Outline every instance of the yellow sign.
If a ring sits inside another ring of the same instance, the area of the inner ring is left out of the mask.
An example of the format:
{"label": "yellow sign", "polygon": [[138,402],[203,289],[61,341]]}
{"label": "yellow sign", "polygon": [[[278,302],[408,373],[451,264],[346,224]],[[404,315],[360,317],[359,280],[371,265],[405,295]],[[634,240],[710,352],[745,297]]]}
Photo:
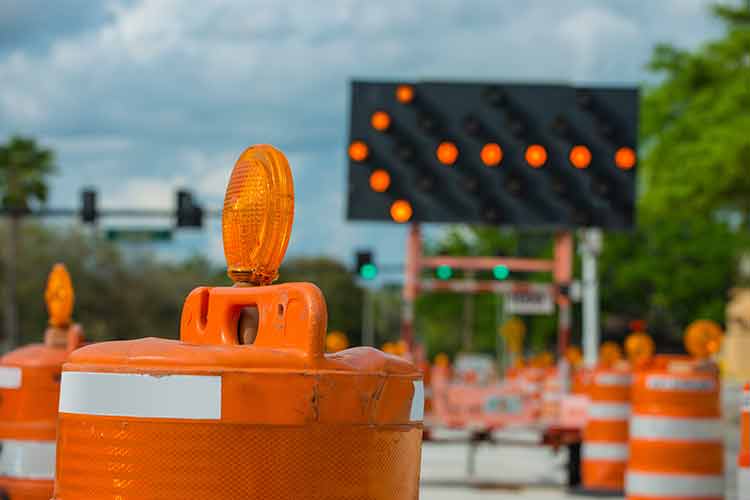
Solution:
{"label": "yellow sign", "polygon": [[526,333],[526,327],[523,321],[516,317],[513,317],[502,325],[499,330],[500,336],[505,339],[508,350],[512,353],[517,354],[522,351],[523,339]]}

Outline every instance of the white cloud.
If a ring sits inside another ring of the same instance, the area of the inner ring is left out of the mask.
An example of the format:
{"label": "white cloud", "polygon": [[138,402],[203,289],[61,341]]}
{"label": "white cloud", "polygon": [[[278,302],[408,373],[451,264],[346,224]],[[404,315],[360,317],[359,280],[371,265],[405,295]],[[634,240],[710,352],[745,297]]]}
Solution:
{"label": "white cloud", "polygon": [[[675,40],[682,44],[698,44],[719,29],[708,18],[694,15],[709,0],[625,1],[570,0],[566,1],[396,0],[377,2],[365,0],[287,0],[219,0],[208,5],[185,0],[122,1],[105,3],[98,23],[57,33],[45,47],[17,45],[0,52],[0,134],[31,133],[58,149],[61,172],[52,187],[52,203],[65,206],[75,205],[80,186],[96,185],[103,205],[172,206],[176,187],[192,187],[202,202],[219,207],[230,169],[243,148],[254,143],[274,143],[288,154],[295,173],[298,213],[291,253],[329,253],[346,257],[354,246],[373,246],[388,262],[402,259],[404,228],[344,223],[346,178],[344,152],[347,122],[348,81],[353,77],[383,78],[520,79],[567,80],[601,83],[634,83],[644,79],[643,67],[655,42]],[[206,232],[206,241],[219,241],[217,224]],[[214,242],[203,246],[215,255]]]}

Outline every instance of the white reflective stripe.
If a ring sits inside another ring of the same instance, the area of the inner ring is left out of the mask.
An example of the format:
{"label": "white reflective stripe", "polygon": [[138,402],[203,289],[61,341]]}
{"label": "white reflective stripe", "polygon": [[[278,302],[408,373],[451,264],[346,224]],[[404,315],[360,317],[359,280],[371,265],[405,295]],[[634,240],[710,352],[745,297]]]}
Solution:
{"label": "white reflective stripe", "polygon": [[585,460],[598,460],[621,461],[627,461],[629,454],[629,449],[627,444],[601,443],[584,443],[582,447],[582,458]]}
{"label": "white reflective stripe", "polygon": [[630,374],[612,373],[600,373],[595,376],[594,381],[595,385],[604,386],[615,386],[626,387],[632,385],[632,377]]}
{"label": "white reflective stripe", "polygon": [[411,404],[410,421],[422,421],[424,418],[424,386],[422,380],[415,380],[413,383],[414,390]]}
{"label": "white reflective stripe", "polygon": [[739,467],[737,473],[738,500],[750,500],[750,468]]}
{"label": "white reflective stripe", "polygon": [[630,422],[630,439],[700,441],[709,442],[722,440],[721,420],[717,419],[679,418],[646,416],[634,415]]}
{"label": "white reflective stripe", "polygon": [[714,497],[718,499],[724,498],[724,491],[723,476],[719,475],[713,476],[704,476],[681,474],[648,473],[628,471],[626,475],[626,496],[650,496],[667,498],[671,497],[688,498],[699,498]]}
{"label": "white reflective stripe", "polygon": [[63,372],[59,408],[59,412],[106,416],[119,416],[153,418],[199,419],[217,420],[221,418],[221,405],[222,381],[221,376],[181,375],[165,375],[83,372]]}
{"label": "white reflective stripe", "polygon": [[750,391],[743,391],[743,394],[741,400],[741,410],[744,412],[750,412]]}
{"label": "white reflective stripe", "polygon": [[22,383],[22,372],[19,367],[7,366],[0,366],[0,388],[9,389],[17,389],[21,387]]}
{"label": "white reflective stripe", "polygon": [[698,392],[710,392],[716,389],[716,381],[712,378],[705,377],[701,378],[679,378],[675,376],[663,375],[651,375],[646,378],[646,387],[652,390],[675,391]]}
{"label": "white reflective stripe", "polygon": [[590,402],[588,406],[588,418],[596,420],[629,420],[631,409],[631,405],[626,403],[608,403]]}
{"label": "white reflective stripe", "polygon": [[15,478],[38,479],[54,479],[55,465],[55,441],[48,441],[1,440],[0,445],[0,476]]}

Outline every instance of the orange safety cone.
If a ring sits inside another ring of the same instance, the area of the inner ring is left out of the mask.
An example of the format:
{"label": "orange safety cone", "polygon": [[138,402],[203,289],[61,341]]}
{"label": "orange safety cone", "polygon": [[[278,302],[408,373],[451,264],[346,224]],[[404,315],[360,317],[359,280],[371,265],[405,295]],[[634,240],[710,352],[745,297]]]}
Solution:
{"label": "orange safety cone", "polygon": [[[199,287],[188,295],[182,313],[179,341],[152,338],[95,344],[76,351],[62,373],[55,500],[129,499],[204,500],[262,499],[267,500],[327,500],[336,499],[409,500],[418,498],[424,394],[421,373],[411,362],[364,346],[326,355],[324,351],[327,312],[320,289],[309,283],[267,285],[274,280],[290,236],[293,195],[290,169],[284,155],[268,145],[246,149],[235,166],[227,191],[223,215],[224,250],[234,287]],[[256,309],[257,324],[242,320],[248,310]]]}
{"label": "orange safety cone", "polygon": [[656,356],[648,366],[635,372],[632,393],[632,415],[630,423],[630,454],[626,483],[626,491],[628,500],[680,500],[684,499],[719,500],[724,498],[723,483],[723,442],[720,407],[720,384],[716,367],[705,362],[685,357]]}
{"label": "orange safety cone", "polygon": [[56,264],[50,274],[47,287],[46,298],[51,323],[45,334],[45,343],[27,345],[5,355],[0,359],[0,497],[13,500],[49,500],[52,494],[55,464],[55,440],[60,381],[62,366],[71,351],[80,345],[82,337],[81,326],[71,323],[74,296],[70,278],[63,264]]}
{"label": "orange safety cone", "polygon": [[750,383],[746,383],[743,389],[741,408],[741,419],[740,448],[738,458],[738,478],[737,483],[739,500],[750,500]]}

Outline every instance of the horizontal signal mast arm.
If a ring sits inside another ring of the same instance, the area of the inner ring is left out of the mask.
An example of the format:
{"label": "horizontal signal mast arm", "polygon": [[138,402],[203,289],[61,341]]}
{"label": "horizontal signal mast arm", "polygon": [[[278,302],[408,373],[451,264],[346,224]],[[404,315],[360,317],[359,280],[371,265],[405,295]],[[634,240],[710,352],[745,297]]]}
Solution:
{"label": "horizontal signal mast arm", "polygon": [[421,268],[436,268],[440,266],[448,266],[455,269],[466,270],[491,270],[497,266],[506,266],[510,271],[523,272],[552,272],[554,268],[554,264],[553,260],[534,259],[495,257],[462,257],[437,256],[433,257],[424,257],[419,260],[419,264]]}
{"label": "horizontal signal mast arm", "polygon": [[426,292],[480,293],[501,293],[505,294],[514,293],[554,293],[558,287],[550,284],[520,281],[507,281],[499,282],[495,280],[446,280],[424,279],[419,282],[419,290]]}
{"label": "horizontal signal mast arm", "polygon": [[[110,209],[97,209],[96,212],[98,217],[170,217],[175,215],[176,209],[124,208],[112,208]],[[39,217],[76,217],[80,215],[81,209],[63,208],[43,208],[32,210],[20,210],[16,211],[0,208],[0,216],[9,216],[15,214],[22,216]],[[221,217],[221,210],[215,209],[204,209],[203,215],[207,217]]]}

